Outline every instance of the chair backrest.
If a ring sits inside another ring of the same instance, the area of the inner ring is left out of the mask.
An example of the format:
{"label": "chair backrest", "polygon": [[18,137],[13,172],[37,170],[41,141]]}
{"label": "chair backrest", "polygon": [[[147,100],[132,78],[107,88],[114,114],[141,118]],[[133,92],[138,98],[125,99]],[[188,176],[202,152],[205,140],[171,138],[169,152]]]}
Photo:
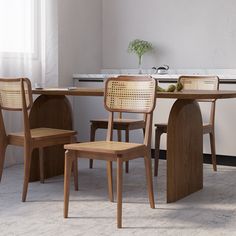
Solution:
{"label": "chair backrest", "polygon": [[26,108],[27,110],[31,108],[33,102],[32,95],[31,85],[30,81],[26,78],[20,78],[4,79],[0,78],[0,108],[4,110],[10,110],[21,111],[23,108],[23,100],[25,99]]}
{"label": "chair backrest", "polygon": [[108,111],[117,112],[140,113],[148,113],[152,112],[155,106],[155,102],[156,100],[155,96],[156,80],[148,76],[120,76],[115,78],[110,78],[106,81],[105,88],[105,107]]}
{"label": "chair backrest", "polygon": [[119,76],[119,77],[107,79],[105,84],[104,101],[105,108],[110,112],[108,125],[107,136],[107,141],[112,140],[113,122],[114,116],[114,112],[135,113],[141,113],[146,114],[146,122],[144,142],[145,145],[150,146],[151,144],[152,117],[152,114],[155,107],[156,101],[156,80],[148,76]]}
{"label": "chair backrest", "polygon": [[32,106],[33,102],[31,84],[30,80],[26,78],[10,78],[6,79],[4,78],[0,78],[0,128],[2,135],[0,139],[0,140],[6,138],[6,132],[3,120],[2,110],[17,111],[22,111],[23,115],[24,129],[25,136],[27,141],[31,137],[29,123],[28,115],[28,111]]}
{"label": "chair backrest", "polygon": [[218,90],[219,88],[219,78],[216,76],[181,76],[180,75],[179,80],[183,85],[183,89],[186,90]]}
{"label": "chair backrest", "polygon": [[[180,75],[179,80],[183,85],[183,90],[219,90],[219,78],[216,76],[181,76]],[[202,102],[211,102],[211,110],[209,123],[213,125],[214,124],[215,114],[215,105],[216,99],[202,99],[197,101]]]}

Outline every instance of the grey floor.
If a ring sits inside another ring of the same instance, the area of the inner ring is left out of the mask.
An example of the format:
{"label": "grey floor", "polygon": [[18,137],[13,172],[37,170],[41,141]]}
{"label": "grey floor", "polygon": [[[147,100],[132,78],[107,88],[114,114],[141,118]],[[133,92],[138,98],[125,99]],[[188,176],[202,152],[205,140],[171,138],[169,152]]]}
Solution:
{"label": "grey floor", "polygon": [[166,185],[166,162],[161,160],[160,169],[160,174],[158,178],[154,178],[154,182],[156,209],[152,209],[149,207],[145,184],[143,160],[139,159],[131,162],[129,174],[124,174],[123,215],[123,229],[116,229],[116,203],[109,202],[107,197],[106,178],[106,170],[103,162],[95,162],[95,169],[91,170],[87,168],[88,164],[86,159],[79,162],[79,178],[80,192],[71,191],[70,206],[68,219],[63,219],[63,176],[58,177],[47,180],[45,184],[41,184],[38,182],[31,183],[29,189],[27,202],[21,203],[21,195],[23,171],[23,166],[19,165],[4,169],[3,179],[0,185],[0,236],[20,235],[29,236],[39,235],[43,236],[50,235],[71,235],[104,235],[144,235],[148,236],[155,235],[189,235],[193,236],[198,235],[236,235],[236,168],[230,167],[220,166],[217,173],[213,173],[211,165],[204,165],[204,189],[176,203],[166,204],[166,197],[165,193]]}

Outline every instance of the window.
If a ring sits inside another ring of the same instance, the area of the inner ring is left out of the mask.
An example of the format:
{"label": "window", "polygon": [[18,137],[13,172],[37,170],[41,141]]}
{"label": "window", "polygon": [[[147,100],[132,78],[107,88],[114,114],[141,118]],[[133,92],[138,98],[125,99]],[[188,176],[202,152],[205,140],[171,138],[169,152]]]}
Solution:
{"label": "window", "polygon": [[38,9],[36,5],[38,0],[0,0],[0,52],[2,54],[12,55],[19,54],[36,55],[37,51],[37,34],[38,36],[37,27],[37,13],[36,9]]}

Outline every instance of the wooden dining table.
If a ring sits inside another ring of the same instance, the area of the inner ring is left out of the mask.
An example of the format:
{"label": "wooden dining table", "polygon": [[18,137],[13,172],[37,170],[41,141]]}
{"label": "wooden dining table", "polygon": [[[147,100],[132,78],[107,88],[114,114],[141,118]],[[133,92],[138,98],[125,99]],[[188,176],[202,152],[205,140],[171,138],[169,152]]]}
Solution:
{"label": "wooden dining table", "polygon": [[[199,105],[197,99],[223,99],[236,98],[236,91],[221,90],[217,91],[207,90],[190,90],[178,92],[157,92],[156,99],[176,99],[169,114],[167,136],[167,203],[174,202],[202,189],[203,187],[203,140],[202,117]],[[33,90],[33,94],[39,95],[34,102],[33,106],[30,113],[30,120],[31,128],[42,127],[47,127],[67,129],[73,129],[72,109],[67,96],[103,96],[104,92],[104,88],[79,88],[74,89],[60,88],[37,89]],[[61,174],[63,174],[64,168],[64,150],[61,145],[60,147],[47,148],[45,151],[45,174],[46,178]],[[39,179],[39,166],[37,149],[33,154],[31,169],[31,181],[35,181]]]}

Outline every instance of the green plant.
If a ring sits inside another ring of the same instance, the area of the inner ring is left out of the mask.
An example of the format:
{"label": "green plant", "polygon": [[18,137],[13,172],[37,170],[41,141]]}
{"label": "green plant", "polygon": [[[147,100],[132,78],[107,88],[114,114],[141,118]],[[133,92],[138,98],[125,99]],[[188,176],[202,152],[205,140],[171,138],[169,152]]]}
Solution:
{"label": "green plant", "polygon": [[139,62],[139,66],[141,66],[141,61],[142,57],[146,52],[151,51],[154,49],[152,44],[150,42],[138,39],[134,39],[136,40],[131,41],[128,46],[128,52],[131,53],[135,53],[138,57]]}

